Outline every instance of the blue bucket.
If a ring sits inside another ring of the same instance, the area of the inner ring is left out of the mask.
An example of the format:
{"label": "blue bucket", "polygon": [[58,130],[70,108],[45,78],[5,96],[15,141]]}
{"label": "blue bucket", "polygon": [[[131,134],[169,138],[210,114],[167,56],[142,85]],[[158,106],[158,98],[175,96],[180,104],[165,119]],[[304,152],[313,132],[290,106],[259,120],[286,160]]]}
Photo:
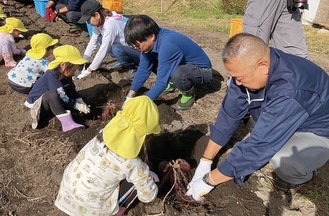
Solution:
{"label": "blue bucket", "polygon": [[86,22],[88,33],[90,38],[92,36],[93,30],[93,26],[87,22]]}
{"label": "blue bucket", "polygon": [[48,0],[34,0],[36,12],[42,17],[45,17],[46,14],[45,9],[48,3]]}

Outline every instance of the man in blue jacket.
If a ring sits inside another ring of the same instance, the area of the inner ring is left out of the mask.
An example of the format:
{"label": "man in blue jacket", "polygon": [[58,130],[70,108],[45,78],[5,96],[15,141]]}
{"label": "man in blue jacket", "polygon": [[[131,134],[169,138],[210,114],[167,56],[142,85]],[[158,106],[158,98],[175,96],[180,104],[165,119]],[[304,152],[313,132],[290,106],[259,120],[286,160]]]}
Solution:
{"label": "man in blue jacket", "polygon": [[157,98],[162,93],[174,92],[176,88],[182,93],[182,97],[177,101],[176,108],[180,110],[188,110],[193,104],[195,99],[194,92],[194,86],[198,85],[202,85],[210,82],[212,78],[212,70],[210,60],[200,46],[187,37],[177,32],[159,27],[155,21],[146,15],[138,15],[129,19],[125,29],[125,38],[127,44],[136,48],[141,51],[141,57],[139,65],[130,90],[127,96],[126,101],[135,96],[137,92],[143,85],[150,76],[152,71],[156,73],[156,80],[154,86],[145,94],[153,100]]}
{"label": "man in blue jacket", "polygon": [[[187,195],[191,195],[195,200],[200,200],[217,185],[232,179],[240,186],[248,176],[270,162],[273,167],[277,177],[275,183],[279,187],[284,190],[297,189],[301,185],[311,180],[315,170],[324,165],[329,158],[329,77],[327,73],[315,64],[304,58],[285,53],[275,48],[270,48],[258,37],[245,33],[241,33],[231,38],[226,44],[222,54],[222,58],[227,72],[233,79],[223,102],[215,123],[210,126],[210,139],[191,182],[188,187]],[[212,161],[220,149],[226,145],[234,132],[238,127],[241,119],[249,112],[256,123],[249,137],[237,144],[232,150],[224,162],[220,163],[215,170],[211,170]]]}

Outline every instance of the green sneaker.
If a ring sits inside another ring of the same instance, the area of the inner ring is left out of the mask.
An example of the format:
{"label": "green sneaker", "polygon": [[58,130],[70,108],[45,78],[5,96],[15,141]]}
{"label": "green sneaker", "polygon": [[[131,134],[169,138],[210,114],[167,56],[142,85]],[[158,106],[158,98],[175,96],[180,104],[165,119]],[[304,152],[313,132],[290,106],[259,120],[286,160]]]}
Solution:
{"label": "green sneaker", "polygon": [[193,96],[186,96],[182,95],[182,96],[178,101],[176,105],[176,108],[179,110],[186,110],[190,109],[195,101],[195,97]]}
{"label": "green sneaker", "polygon": [[177,87],[171,82],[169,82],[166,89],[161,93],[164,94],[173,93],[178,91]]}
{"label": "green sneaker", "polygon": [[182,92],[182,96],[178,101],[176,104],[176,109],[181,110],[186,110],[190,109],[193,104],[195,101],[194,87],[193,87],[188,91],[180,91]]}

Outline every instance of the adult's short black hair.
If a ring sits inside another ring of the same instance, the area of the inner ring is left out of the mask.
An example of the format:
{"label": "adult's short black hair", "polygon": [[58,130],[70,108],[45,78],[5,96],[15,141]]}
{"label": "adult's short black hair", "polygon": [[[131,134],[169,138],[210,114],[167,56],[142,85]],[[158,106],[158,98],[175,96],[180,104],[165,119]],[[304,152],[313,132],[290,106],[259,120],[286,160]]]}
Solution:
{"label": "adult's short black hair", "polygon": [[125,35],[125,39],[126,43],[130,46],[135,46],[137,41],[141,42],[146,41],[149,37],[153,35],[157,35],[160,29],[158,25],[153,19],[146,15],[135,15],[129,19],[125,27],[124,33]]}

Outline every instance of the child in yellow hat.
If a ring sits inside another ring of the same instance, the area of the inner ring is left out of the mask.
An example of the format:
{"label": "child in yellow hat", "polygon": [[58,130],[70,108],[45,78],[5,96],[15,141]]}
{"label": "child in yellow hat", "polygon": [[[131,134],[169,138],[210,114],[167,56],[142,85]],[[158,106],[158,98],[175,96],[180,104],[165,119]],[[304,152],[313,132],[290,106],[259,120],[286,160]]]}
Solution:
{"label": "child in yellow hat", "polygon": [[17,47],[15,43],[15,38],[18,38],[19,36],[22,32],[26,32],[28,31],[25,27],[23,23],[23,22],[16,18],[11,17],[6,19],[6,24],[0,28],[0,63],[3,59],[5,61],[5,65],[7,68],[11,68],[16,66],[16,62],[13,58],[13,55],[25,55],[26,51],[26,50]]}
{"label": "child in yellow hat", "polygon": [[16,91],[23,94],[28,94],[36,80],[46,71],[49,63],[48,59],[45,57],[49,57],[53,52],[54,46],[58,43],[58,39],[54,39],[47,34],[39,33],[32,36],[30,43],[31,49],[27,51],[26,56],[13,68],[7,73],[8,79],[8,83],[11,88]]}
{"label": "child in yellow hat", "polygon": [[37,128],[40,121],[45,120],[54,115],[61,121],[62,129],[65,132],[75,128],[84,127],[83,125],[75,123],[69,110],[71,109],[75,109],[82,113],[87,114],[90,112],[88,105],[84,102],[76,90],[73,82],[72,77],[77,70],[80,70],[87,61],[83,59],[78,49],[70,45],[64,45],[54,49],[53,53],[55,58],[56,59],[49,63],[47,70],[36,82],[29,93],[25,106],[31,109],[31,115],[33,120],[32,125],[33,129]]}
{"label": "child in yellow hat", "polygon": [[55,204],[62,211],[69,215],[114,215],[118,213],[119,209],[119,196],[120,182],[125,180],[133,184],[137,192],[138,199],[143,202],[152,202],[156,197],[159,189],[155,183],[156,174],[150,171],[148,165],[141,160],[138,156],[142,147],[146,136],[150,134],[156,134],[160,133],[159,120],[159,113],[156,105],[146,96],[140,96],[127,101],[122,111],[119,111],[117,114],[98,135],[88,142],[71,163],[66,167]]}

